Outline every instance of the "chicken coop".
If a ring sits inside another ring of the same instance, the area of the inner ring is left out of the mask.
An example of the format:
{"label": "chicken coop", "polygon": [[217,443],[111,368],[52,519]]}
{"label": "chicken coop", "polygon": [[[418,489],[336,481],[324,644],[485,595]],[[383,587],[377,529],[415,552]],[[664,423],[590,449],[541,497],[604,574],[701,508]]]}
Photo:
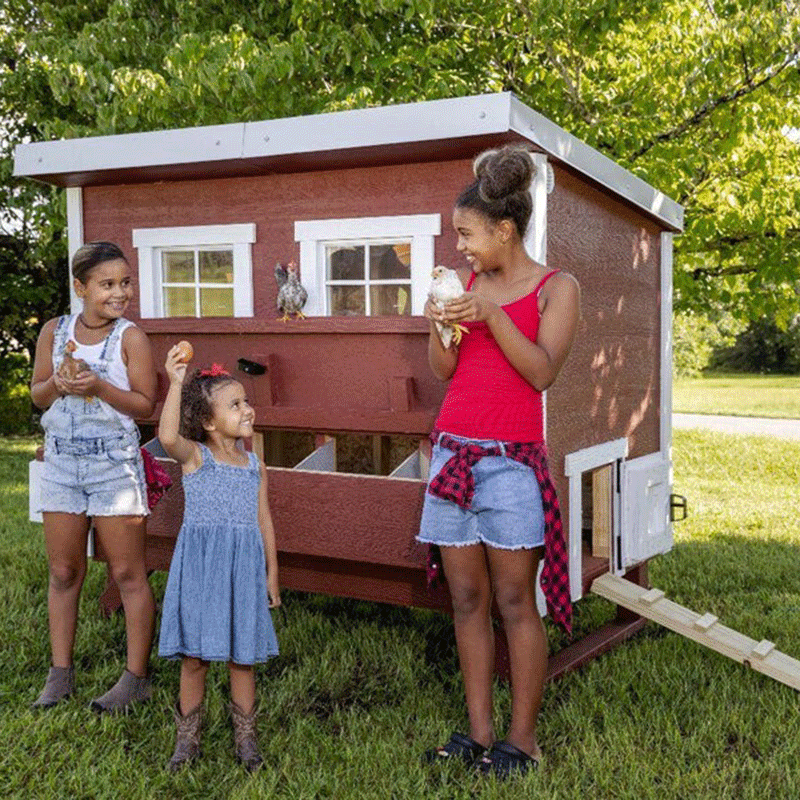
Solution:
{"label": "chicken coop", "polygon": [[[268,465],[270,505],[276,528],[282,584],[287,588],[389,603],[448,610],[447,590],[426,588],[426,549],[416,542],[429,456],[427,441],[446,387],[433,377],[427,363],[428,322],[421,316],[433,265],[460,266],[451,220],[453,200],[471,178],[471,161],[480,150],[517,142],[531,148],[538,170],[531,189],[534,212],[526,244],[535,260],[574,273],[582,287],[582,318],[571,356],[545,398],[545,431],[568,542],[572,599],[580,600],[596,577],[608,572],[645,585],[647,560],[671,548],[671,308],[672,236],[682,229],[682,207],[507,93],[502,93],[247,123],[26,144],[16,150],[15,174],[66,188],[70,252],[91,239],[118,242],[134,267],[136,295],[127,315],[149,334],[158,366],[178,339],[192,341],[196,364],[222,363],[244,384],[257,414],[253,447]],[[147,561],[150,569],[167,569],[182,515],[183,499],[178,465],[164,461],[175,483],[148,520]],[[554,657],[550,674],[558,674],[637,631],[643,620],[622,608],[616,619]],[[307,296],[304,317],[279,318],[275,266],[295,261]],[[152,418],[138,421],[157,456],[158,405]]]}

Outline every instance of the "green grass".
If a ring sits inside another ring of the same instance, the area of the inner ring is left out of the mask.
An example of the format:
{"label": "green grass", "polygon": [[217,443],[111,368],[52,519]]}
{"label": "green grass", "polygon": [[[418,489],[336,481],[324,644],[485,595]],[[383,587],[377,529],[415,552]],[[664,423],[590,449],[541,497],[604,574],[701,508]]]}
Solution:
{"label": "green grass", "polygon": [[[78,697],[48,712],[35,714],[29,708],[47,672],[46,571],[40,526],[27,522],[26,464],[34,449],[33,440],[0,439],[0,570],[0,605],[0,791],[4,798],[249,798],[361,800],[539,798],[547,800],[757,800],[798,797],[800,781],[797,765],[798,697],[794,690],[650,623],[637,637],[546,689],[539,734],[546,754],[539,772],[507,786],[476,780],[456,764],[434,769],[421,766],[418,754],[466,724],[450,622],[438,614],[285,592],[286,617],[275,615],[283,654],[257,672],[262,709],[259,733],[267,765],[250,778],[232,760],[225,671],[217,666],[210,673],[203,760],[193,769],[170,777],[163,768],[174,744],[170,708],[178,687],[178,665],[154,658],[154,701],[124,718],[98,718],[86,709],[89,700],[116,679],[124,657],[123,617],[103,618],[96,600],[104,581],[104,567],[93,563],[84,589],[76,654]],[[690,517],[675,526],[675,548],[651,563],[651,581],[679,603],[718,615],[723,623],[756,639],[768,638],[789,655],[800,656],[800,443],[676,430],[675,435],[675,491],[688,496]],[[578,625],[583,629],[610,615],[612,606],[597,597],[577,604]],[[496,714],[499,729],[509,720],[509,687],[498,685]],[[164,574],[152,578],[157,597],[163,596]]]}
{"label": "green grass", "polygon": [[673,408],[675,412],[800,419],[800,375],[758,375],[734,373],[710,373],[697,378],[676,378],[673,387]]}

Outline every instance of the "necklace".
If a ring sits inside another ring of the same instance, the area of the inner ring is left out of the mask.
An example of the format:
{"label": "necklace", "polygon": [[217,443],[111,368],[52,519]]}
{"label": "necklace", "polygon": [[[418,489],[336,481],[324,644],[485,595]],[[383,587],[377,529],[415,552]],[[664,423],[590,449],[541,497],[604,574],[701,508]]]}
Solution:
{"label": "necklace", "polygon": [[86,323],[81,313],[79,316],[79,320],[83,326],[87,329],[92,330],[96,330],[104,328],[116,321],[117,320],[112,319],[105,322],[99,325],[90,325]]}

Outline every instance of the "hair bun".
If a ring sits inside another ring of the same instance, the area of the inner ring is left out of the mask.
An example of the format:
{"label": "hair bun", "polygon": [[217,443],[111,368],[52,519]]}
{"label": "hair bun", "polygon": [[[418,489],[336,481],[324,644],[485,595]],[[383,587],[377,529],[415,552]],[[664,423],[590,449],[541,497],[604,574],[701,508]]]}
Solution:
{"label": "hair bun", "polygon": [[529,151],[523,147],[516,145],[507,145],[498,149],[485,151],[478,156],[473,163],[473,169],[478,185],[479,195],[487,202],[492,203],[519,192],[527,192],[537,170]]}

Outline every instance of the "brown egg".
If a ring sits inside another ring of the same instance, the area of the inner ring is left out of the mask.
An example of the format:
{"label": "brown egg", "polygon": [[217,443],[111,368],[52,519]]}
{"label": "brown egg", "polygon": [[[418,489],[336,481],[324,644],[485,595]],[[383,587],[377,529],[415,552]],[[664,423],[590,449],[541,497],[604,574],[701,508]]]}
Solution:
{"label": "brown egg", "polygon": [[179,349],[178,358],[181,363],[188,363],[193,357],[193,347],[188,341],[182,340],[176,345]]}

